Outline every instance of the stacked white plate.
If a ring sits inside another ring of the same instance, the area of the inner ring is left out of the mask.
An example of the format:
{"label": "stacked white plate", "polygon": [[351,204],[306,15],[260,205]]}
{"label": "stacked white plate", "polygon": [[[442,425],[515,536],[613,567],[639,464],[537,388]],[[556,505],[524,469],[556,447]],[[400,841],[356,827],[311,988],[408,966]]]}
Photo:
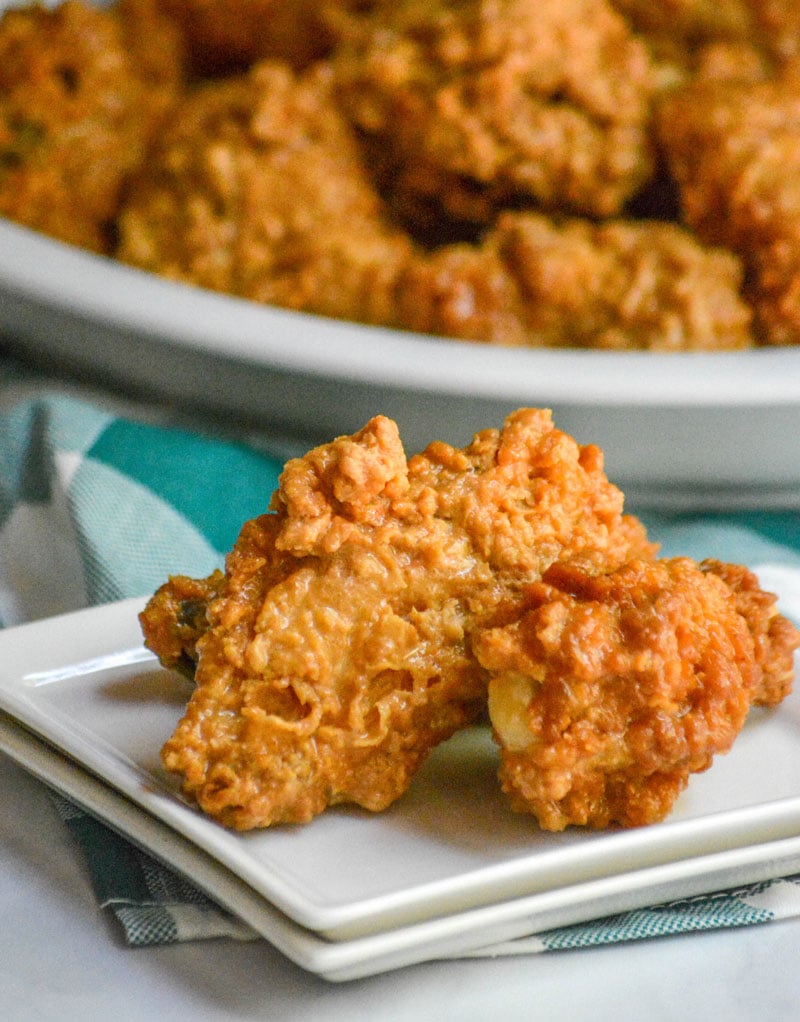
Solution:
{"label": "stacked white plate", "polygon": [[137,617],[142,602],[134,599],[0,631],[0,749],[194,882],[304,968],[334,981],[354,978],[437,957],[505,951],[514,938],[636,907],[796,872],[800,864],[800,695],[790,697],[777,711],[754,712],[731,753],[718,758],[710,772],[695,776],[668,823],[632,831],[543,833],[530,818],[510,812],[496,782],[496,752],[486,729],[469,729],[436,750],[403,799],[379,816],[348,807],[330,810],[307,825],[244,833],[228,832],[187,804],[160,764],[159,749],[176,724],[189,693],[186,681],[160,667],[143,648]]}

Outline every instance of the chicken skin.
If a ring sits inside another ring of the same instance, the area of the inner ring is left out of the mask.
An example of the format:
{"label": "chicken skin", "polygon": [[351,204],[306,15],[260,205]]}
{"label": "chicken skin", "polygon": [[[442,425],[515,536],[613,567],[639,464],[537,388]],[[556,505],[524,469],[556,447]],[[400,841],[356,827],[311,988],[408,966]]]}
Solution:
{"label": "chicken skin", "polygon": [[544,829],[561,830],[569,825],[634,827],[663,820],[693,773],[708,769],[715,755],[729,750],[754,702],[775,704],[787,693],[792,673],[792,655],[800,640],[794,627],[776,613],[774,596],[761,592],[753,575],[739,566],[677,558],[668,561],[634,560],[615,571],[597,574],[574,564],[555,563],[527,592],[512,620],[477,636],[474,646],[478,660],[490,673],[488,708],[501,753],[501,782],[515,809],[534,814]]}
{"label": "chicken skin", "polygon": [[466,0],[406,0],[380,5],[339,40],[333,58],[341,101],[359,130],[377,140],[389,166],[393,203],[399,212],[434,199],[453,220],[490,223],[498,209],[523,202],[596,216],[615,215],[646,178],[652,166],[647,127],[652,80],[646,48],[604,0]]}
{"label": "chicken skin", "polygon": [[709,244],[725,246],[738,254],[745,268],[744,295],[754,309],[754,326],[758,340],[771,346],[800,343],[800,74],[797,65],[790,65],[778,79],[747,84],[698,82],[677,91],[660,106],[656,126],[670,168],[680,187],[683,216],[699,237]]}
{"label": "chicken skin", "polygon": [[119,220],[118,258],[169,278],[271,304],[346,319],[385,323],[394,316],[394,277],[411,253],[411,242],[384,222],[382,205],[365,172],[355,138],[332,101],[330,69],[320,64],[300,76],[281,61],[262,61],[245,74],[200,86],[177,108],[143,172],[132,181]]}
{"label": "chicken skin", "polygon": [[0,214],[71,244],[102,253],[108,252],[125,176],[140,165],[152,137],[183,85],[183,56],[179,36],[158,15],[149,0],[125,0],[110,11],[72,0],[68,0],[52,10],[40,5],[6,10],[0,21]]}
{"label": "chicken skin", "polygon": [[486,674],[472,655],[472,637],[556,561],[575,558],[587,567],[618,566],[633,557],[653,558],[655,551],[638,521],[622,513],[623,495],[605,478],[599,449],[580,445],[556,429],[547,411],[522,410],[509,416],[501,430],[485,430],[462,450],[438,441],[407,460],[394,422],[378,416],[352,437],[342,437],[286,464],[269,513],[245,524],[222,573],[205,580],[171,579],[152,597],[141,617],[146,642],[168,667],[195,662],[195,691],[162,756],[167,769],[180,775],[184,794],[222,823],[237,830],[308,820],[333,803],[354,803],[377,812],[401,796],[432,747],[485,712]]}

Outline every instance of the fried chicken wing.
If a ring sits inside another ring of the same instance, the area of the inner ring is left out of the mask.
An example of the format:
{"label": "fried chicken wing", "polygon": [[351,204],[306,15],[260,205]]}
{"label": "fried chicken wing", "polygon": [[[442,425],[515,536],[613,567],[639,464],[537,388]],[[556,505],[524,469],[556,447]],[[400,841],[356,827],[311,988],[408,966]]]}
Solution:
{"label": "fried chicken wing", "polygon": [[650,46],[665,82],[669,84],[691,73],[698,58],[706,47],[720,44],[733,46],[752,45],[756,32],[751,0],[725,0],[721,3],[710,0],[669,0],[655,4],[646,0],[611,0],[612,6],[627,18],[635,30]]}
{"label": "fried chicken wing", "polygon": [[751,311],[739,294],[743,274],[737,258],[727,251],[702,247],[689,232],[676,225],[654,222],[637,224],[619,220],[595,224],[581,220],[558,222],[533,213],[506,213],[480,245],[452,245],[411,261],[401,276],[398,292],[398,321],[407,328],[428,333],[508,345],[661,351],[738,349],[751,346]]}
{"label": "fried chicken wing", "polygon": [[[142,161],[148,145],[165,112],[177,94],[182,81],[182,55],[178,37],[158,17],[148,0],[127,0],[112,11],[71,0],[51,10],[41,5],[7,9],[0,20],[0,214],[70,243],[99,252],[107,252],[124,180]],[[149,37],[146,49],[141,45],[144,35]]]}
{"label": "fried chicken wing", "polygon": [[488,704],[495,735],[501,747],[501,783],[516,810],[534,813],[543,829],[560,830],[571,824],[600,828],[613,824],[629,827],[657,822],[666,816],[693,773],[709,768],[714,755],[727,752],[743,725],[753,700],[777,701],[787,692],[785,669],[800,638],[788,621],[775,619],[774,598],[759,591],[755,579],[743,569],[711,562],[699,566],[685,557],[662,561],[633,561],[610,573],[596,574],[573,564],[556,564],[526,594],[515,618],[501,627],[488,628],[473,642],[477,658],[490,674]]}
{"label": "fried chicken wing", "polygon": [[800,75],[796,66],[790,65],[779,79],[749,84],[692,83],[664,100],[657,117],[658,134],[675,178],[680,186],[683,216],[705,242],[728,247],[739,255],[745,268],[745,295],[754,309],[754,325],[760,342],[776,345],[800,343]]}
{"label": "fried chicken wing", "polygon": [[576,558],[586,565],[619,565],[633,556],[655,556],[641,524],[622,513],[622,494],[605,479],[599,449],[580,446],[555,428],[546,411],[522,410],[509,417],[501,430],[485,430],[462,450],[440,442],[407,460],[394,422],[378,416],[352,437],[343,437],[287,464],[269,513],[246,524],[226,563],[225,575],[205,580],[170,579],[151,600],[140,618],[147,643],[168,667],[196,659],[196,687],[184,716],[162,750],[165,765],[180,776],[184,793],[221,822],[238,830],[308,820],[331,804],[350,802],[379,811],[403,793],[432,747],[484,712],[486,677],[471,651],[472,635],[558,559]]}
{"label": "fried chicken wing", "polygon": [[410,254],[410,241],[384,223],[380,201],[366,174],[354,136],[331,100],[329,68],[320,64],[299,77],[283,62],[264,61],[245,75],[203,85],[182,103],[164,131],[144,173],[131,184],[120,218],[118,256],[126,262],[178,280],[276,305],[349,319],[385,323],[393,320],[393,289],[396,272]]}
{"label": "fried chicken wing", "polygon": [[456,220],[490,222],[500,207],[526,202],[598,216],[615,215],[650,173],[651,160],[646,128],[652,84],[647,50],[604,0],[469,0],[406,0],[380,6],[339,39],[333,59],[343,104],[360,130],[378,141],[385,154],[394,206],[401,220],[405,209],[434,200]]}
{"label": "fried chicken wing", "polygon": [[800,10],[794,0],[725,0],[721,3],[710,0],[670,0],[655,4],[646,0],[611,0],[613,6],[628,19],[638,35],[647,42],[657,67],[657,76],[661,83],[668,86],[680,80],[697,76],[730,80],[755,80],[769,77],[785,63],[797,55],[800,44]]}

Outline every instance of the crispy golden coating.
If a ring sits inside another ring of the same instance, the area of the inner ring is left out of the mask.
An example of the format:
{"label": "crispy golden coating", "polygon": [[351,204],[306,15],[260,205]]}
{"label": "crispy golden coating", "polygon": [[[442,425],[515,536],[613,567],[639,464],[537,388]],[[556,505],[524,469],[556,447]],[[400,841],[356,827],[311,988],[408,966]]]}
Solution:
{"label": "crispy golden coating", "polygon": [[182,103],[160,138],[147,167],[131,185],[119,221],[119,258],[170,278],[280,306],[370,322],[392,321],[394,276],[410,252],[410,241],[383,223],[381,202],[367,178],[353,134],[330,99],[330,70],[323,64],[298,77],[285,62],[263,61],[245,75],[202,86]]}
{"label": "crispy golden coating", "polygon": [[687,76],[697,81],[738,82],[742,83],[762,81],[773,77],[776,72],[775,62],[762,50],[745,42],[721,42],[707,44],[693,53]]}
{"label": "crispy golden coating", "polygon": [[149,101],[168,110],[185,88],[188,71],[188,58],[184,39],[171,20],[160,11],[160,0],[116,0],[108,9],[119,21],[124,45],[137,72],[147,87]]}
{"label": "crispy golden coating", "polygon": [[166,767],[180,775],[184,793],[221,822],[238,830],[307,820],[332,803],[351,802],[379,811],[401,795],[433,746],[483,713],[486,677],[472,655],[471,637],[555,561],[577,557],[584,565],[618,565],[633,556],[654,556],[641,524],[622,514],[622,494],[605,479],[599,449],[580,446],[555,428],[547,411],[522,410],[509,417],[502,430],[483,431],[463,450],[438,442],[407,461],[394,422],[378,416],[352,437],[343,437],[287,464],[269,513],[246,524],[226,563],[225,576],[201,582],[173,578],[151,600],[141,619],[147,643],[168,666],[196,658],[196,689],[163,755]]}
{"label": "crispy golden coating", "polygon": [[794,60],[800,53],[800,8],[795,0],[750,0],[756,19],[759,39],[763,41],[764,47],[781,63]]}
{"label": "crispy golden coating", "polygon": [[798,633],[794,625],[778,612],[776,595],[761,590],[757,577],[744,566],[707,559],[700,563],[701,570],[718,575],[734,594],[737,611],[746,621],[753,640],[757,679],[753,699],[754,704],[772,706],[782,701],[791,691],[794,675],[794,653],[798,646]]}
{"label": "crispy golden coating", "polygon": [[684,218],[707,243],[726,246],[740,255],[746,271],[745,295],[754,309],[754,324],[760,342],[776,345],[800,343],[800,77],[797,67],[789,66],[779,79],[747,84],[693,83],[667,98],[658,112],[658,133],[672,172],[680,187]]}
{"label": "crispy golden coating", "polygon": [[452,245],[412,261],[402,275],[398,295],[398,319],[405,327],[422,332],[507,345],[665,351],[741,349],[751,345],[751,312],[739,294],[743,274],[738,259],[727,251],[702,247],[688,231],[673,224],[616,220],[595,224],[578,219],[560,223],[533,213],[507,213],[479,246]]}
{"label": "crispy golden coating", "polygon": [[380,6],[339,41],[334,58],[342,100],[359,129],[380,141],[393,172],[396,207],[434,198],[455,219],[486,222],[503,206],[523,202],[600,216],[614,215],[650,173],[651,162],[646,128],[652,84],[647,51],[605,0],[435,0],[406,0]]}
{"label": "crispy golden coating", "polygon": [[[750,0],[726,0],[720,3],[713,0],[663,0],[659,4],[644,0],[611,0],[612,5],[629,20],[634,29],[648,44],[658,65],[662,84],[673,84],[676,79],[682,79],[693,72],[698,58],[706,47],[720,44],[733,47],[750,46],[755,38],[756,29]],[[758,53],[755,47],[751,47],[753,53]]]}
{"label": "crispy golden coating", "polygon": [[713,0],[668,0],[653,4],[647,0],[611,0],[613,6],[628,19],[635,30],[647,43],[652,52],[661,84],[666,85],[696,75],[734,80],[754,80],[768,76],[797,54],[800,43],[800,10],[795,0],[726,0],[720,3]]}
{"label": "crispy golden coating", "polygon": [[[616,571],[598,575],[573,564],[557,564],[529,589],[514,620],[478,635],[474,645],[479,662],[490,672],[489,712],[501,752],[501,781],[516,810],[534,813],[543,829],[560,830],[571,824],[602,828],[614,823],[628,827],[658,822],[668,814],[691,774],[708,768],[715,754],[727,752],[739,732],[755,697],[763,694],[763,671],[754,648],[757,644],[767,666],[774,660],[761,617],[771,598],[758,593],[755,580],[723,565],[698,566],[687,558],[662,561],[632,561]],[[787,621],[774,633],[779,663],[798,645],[798,634]],[[743,617],[736,606],[740,601],[760,609]],[[740,587],[738,599],[722,578]]]}
{"label": "crispy golden coating", "polygon": [[6,10],[0,21],[0,214],[70,243],[101,252],[109,251],[111,225],[118,209],[120,190],[127,174],[141,163],[149,141],[179,89],[182,76],[182,56],[177,36],[155,13],[149,0],[128,0],[111,12],[72,0],[52,10],[39,6]]}

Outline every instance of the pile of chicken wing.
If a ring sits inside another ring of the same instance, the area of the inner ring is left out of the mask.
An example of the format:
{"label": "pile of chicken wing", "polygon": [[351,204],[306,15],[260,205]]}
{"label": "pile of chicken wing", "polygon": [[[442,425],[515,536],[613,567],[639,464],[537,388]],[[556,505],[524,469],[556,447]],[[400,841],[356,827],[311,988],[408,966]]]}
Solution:
{"label": "pile of chicken wing", "polygon": [[439,441],[407,459],[394,421],[378,416],[352,436],[341,437],[287,463],[267,513],[245,524],[222,570],[205,579],[172,577],[152,596],[140,618],[146,642],[165,666],[189,673],[196,683],[185,712],[162,751],[165,767],[179,777],[185,795],[226,826],[241,830],[309,820],[330,805],[349,802],[379,812],[401,796],[432,749],[462,728],[489,717],[500,752],[500,780],[513,808],[534,814],[542,828],[636,826],[663,820],[693,773],[709,768],[715,755],[728,752],[754,705],[776,706],[789,693],[800,635],[747,568],[710,560],[660,559],[641,522],[623,511],[623,494],[605,477],[602,452],[557,430],[547,410],[521,409],[508,417],[501,429],[486,429],[461,450]]}
{"label": "pile of chicken wing", "polygon": [[658,4],[627,0],[118,0],[107,7],[66,0],[52,9],[36,4],[8,9],[0,20],[0,214],[60,239],[175,280],[290,309],[488,344],[662,351],[738,349],[800,343],[800,10],[793,0],[676,0]]}

